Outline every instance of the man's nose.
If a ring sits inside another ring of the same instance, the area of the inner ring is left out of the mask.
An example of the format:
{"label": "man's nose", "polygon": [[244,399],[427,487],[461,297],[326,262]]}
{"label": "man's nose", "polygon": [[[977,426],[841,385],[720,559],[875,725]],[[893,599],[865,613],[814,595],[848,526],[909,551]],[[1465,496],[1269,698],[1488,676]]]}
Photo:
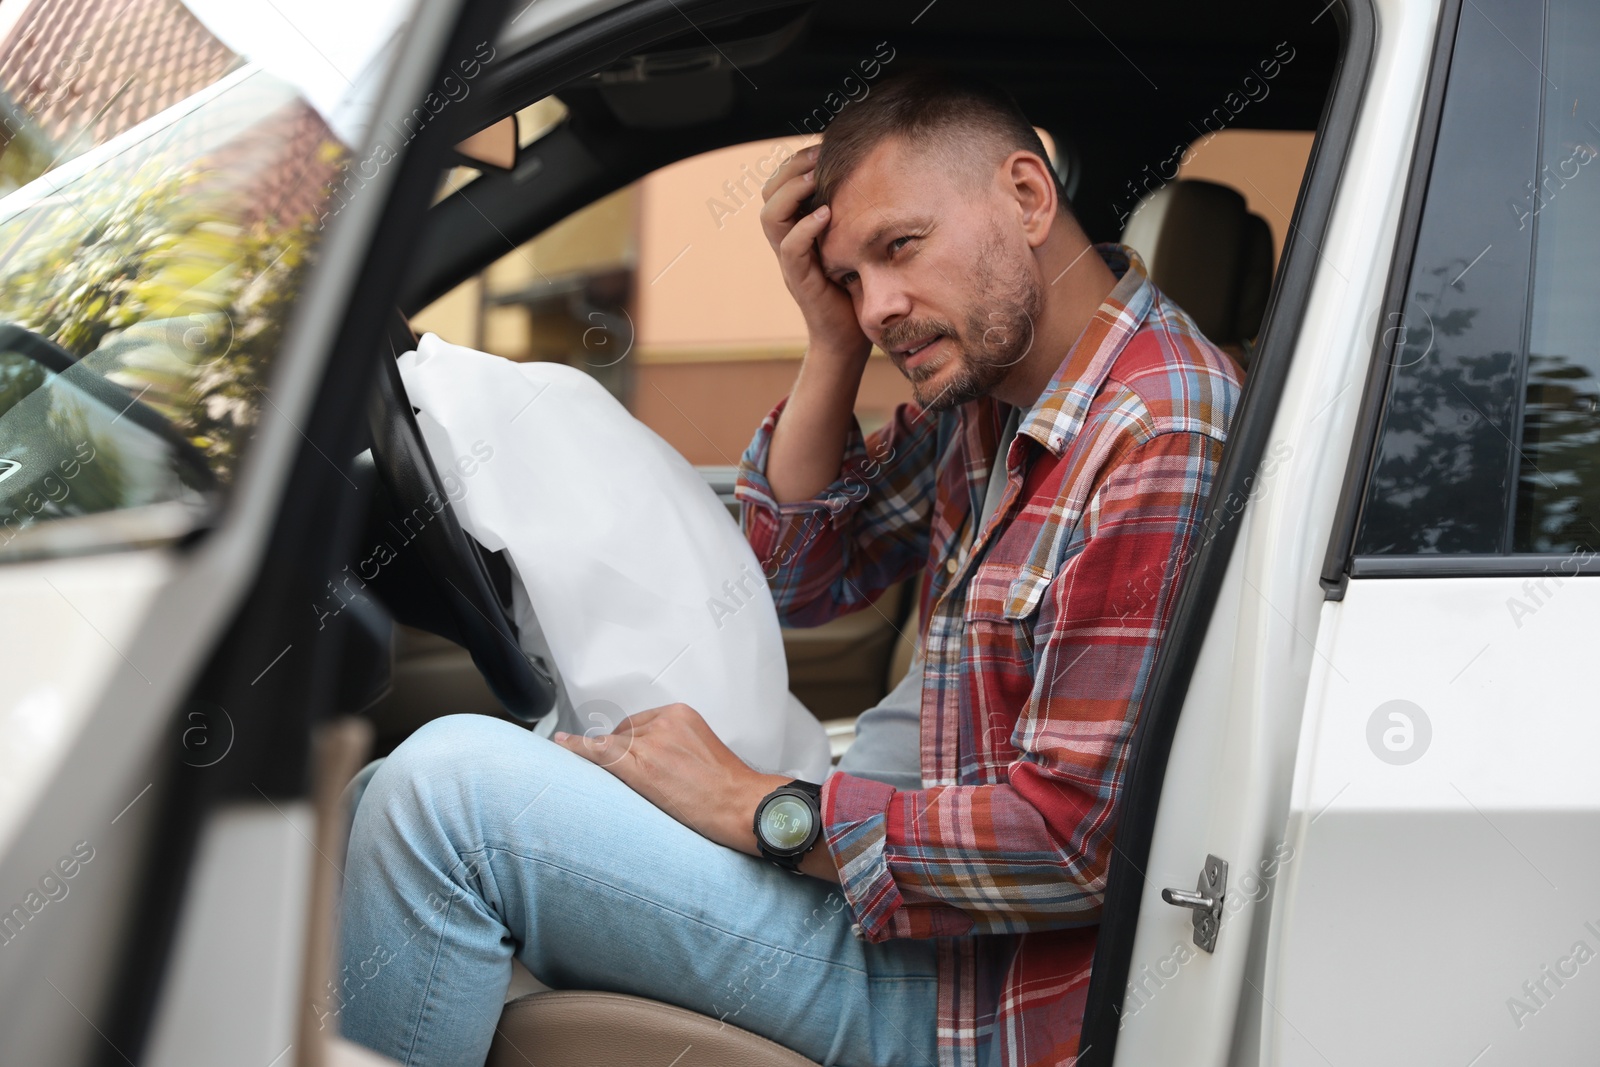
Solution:
{"label": "man's nose", "polygon": [[860,326],[869,337],[876,337],[886,328],[895,322],[910,315],[912,307],[912,301],[906,289],[885,278],[873,279],[863,274],[861,285],[861,302],[859,310]]}

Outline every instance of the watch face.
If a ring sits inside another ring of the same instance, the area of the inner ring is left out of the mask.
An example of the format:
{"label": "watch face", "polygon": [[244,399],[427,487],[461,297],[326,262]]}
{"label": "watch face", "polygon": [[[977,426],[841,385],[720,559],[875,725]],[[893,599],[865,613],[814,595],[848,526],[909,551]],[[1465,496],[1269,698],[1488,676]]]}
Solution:
{"label": "watch face", "polygon": [[811,808],[800,798],[789,796],[780,796],[765,806],[761,814],[760,823],[760,835],[768,847],[778,851],[796,849],[804,845],[813,828],[813,816]]}

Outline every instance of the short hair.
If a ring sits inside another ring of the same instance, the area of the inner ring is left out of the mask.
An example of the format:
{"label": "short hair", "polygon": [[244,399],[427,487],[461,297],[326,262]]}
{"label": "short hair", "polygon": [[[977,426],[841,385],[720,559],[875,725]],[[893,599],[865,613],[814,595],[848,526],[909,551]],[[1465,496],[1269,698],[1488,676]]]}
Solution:
{"label": "short hair", "polygon": [[886,79],[864,98],[847,104],[825,131],[816,167],[816,184],[807,210],[829,203],[844,182],[876,147],[892,137],[928,148],[954,170],[974,171],[976,160],[995,165],[1016,150],[1032,151],[1046,163],[1062,212],[1072,213],[1064,188],[1039,135],[1009,93],[993,83],[925,68]]}

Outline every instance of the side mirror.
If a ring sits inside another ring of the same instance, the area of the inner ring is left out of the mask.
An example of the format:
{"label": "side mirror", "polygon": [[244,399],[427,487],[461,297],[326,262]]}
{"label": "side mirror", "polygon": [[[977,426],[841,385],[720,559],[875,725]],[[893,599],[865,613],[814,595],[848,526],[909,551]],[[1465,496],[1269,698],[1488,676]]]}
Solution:
{"label": "side mirror", "polygon": [[456,144],[454,149],[458,154],[475,163],[482,164],[509,171],[515,167],[519,148],[519,133],[517,116],[513,113]]}

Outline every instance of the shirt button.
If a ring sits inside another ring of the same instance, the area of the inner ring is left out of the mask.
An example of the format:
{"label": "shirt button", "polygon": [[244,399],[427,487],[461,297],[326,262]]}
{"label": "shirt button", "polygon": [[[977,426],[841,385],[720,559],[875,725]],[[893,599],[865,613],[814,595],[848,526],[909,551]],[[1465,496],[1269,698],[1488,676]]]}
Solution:
{"label": "shirt button", "polygon": [[952,557],[947,560],[946,569],[949,575],[954,576],[957,572],[959,568],[959,562],[956,557]]}

